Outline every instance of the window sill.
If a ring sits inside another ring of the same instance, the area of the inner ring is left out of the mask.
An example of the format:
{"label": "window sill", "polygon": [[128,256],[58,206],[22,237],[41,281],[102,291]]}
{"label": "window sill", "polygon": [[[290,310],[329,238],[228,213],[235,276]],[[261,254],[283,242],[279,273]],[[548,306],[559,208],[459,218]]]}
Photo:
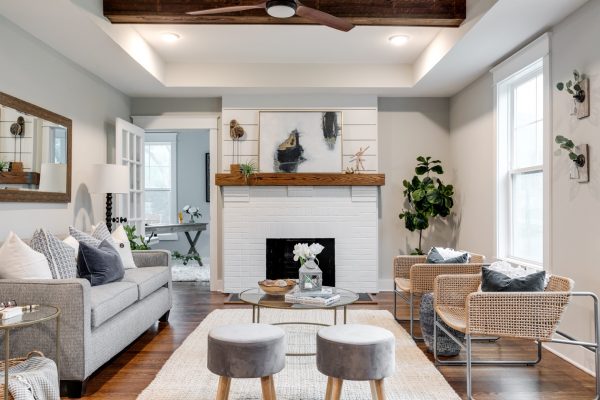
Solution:
{"label": "window sill", "polygon": [[539,271],[543,271],[544,269],[545,268],[541,265],[532,263],[524,260],[506,257],[502,258],[499,258],[499,260],[507,262],[511,264],[525,267],[528,269],[534,269]]}

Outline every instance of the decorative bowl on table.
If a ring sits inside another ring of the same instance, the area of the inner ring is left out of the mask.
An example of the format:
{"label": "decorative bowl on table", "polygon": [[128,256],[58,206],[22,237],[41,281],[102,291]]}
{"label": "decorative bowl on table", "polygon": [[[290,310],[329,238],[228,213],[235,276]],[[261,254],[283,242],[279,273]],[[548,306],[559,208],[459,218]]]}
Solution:
{"label": "decorative bowl on table", "polygon": [[266,293],[270,295],[284,295],[294,289],[297,283],[294,279],[286,279],[272,280],[266,279],[268,280],[259,281],[258,284],[260,288]]}

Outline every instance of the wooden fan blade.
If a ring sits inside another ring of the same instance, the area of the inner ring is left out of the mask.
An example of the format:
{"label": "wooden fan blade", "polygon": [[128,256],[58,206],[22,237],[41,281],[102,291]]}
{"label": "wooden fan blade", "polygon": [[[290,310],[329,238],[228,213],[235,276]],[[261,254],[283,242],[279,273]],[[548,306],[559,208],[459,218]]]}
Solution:
{"label": "wooden fan blade", "polygon": [[347,32],[354,28],[353,24],[341,18],[336,17],[330,14],[303,5],[299,2],[297,2],[298,6],[296,11],[296,15],[305,18],[312,20],[326,26],[342,31]]}
{"label": "wooden fan blade", "polygon": [[256,9],[263,9],[267,7],[265,2],[258,4],[254,5],[242,6],[234,6],[218,8],[206,10],[195,11],[185,13],[188,15],[206,15],[226,13],[236,12],[249,10]]}

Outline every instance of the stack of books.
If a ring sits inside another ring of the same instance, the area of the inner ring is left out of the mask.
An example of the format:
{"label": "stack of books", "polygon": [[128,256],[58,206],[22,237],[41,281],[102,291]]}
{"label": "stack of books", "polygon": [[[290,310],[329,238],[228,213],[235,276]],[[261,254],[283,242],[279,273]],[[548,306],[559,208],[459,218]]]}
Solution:
{"label": "stack of books", "polygon": [[1,310],[0,311],[0,320],[4,320],[22,315],[23,313],[22,307],[9,307]]}
{"label": "stack of books", "polygon": [[290,292],[285,295],[285,303],[300,304],[322,306],[327,306],[336,302],[340,299],[340,295],[335,292],[334,288],[324,288],[320,291],[301,291],[297,289]]}

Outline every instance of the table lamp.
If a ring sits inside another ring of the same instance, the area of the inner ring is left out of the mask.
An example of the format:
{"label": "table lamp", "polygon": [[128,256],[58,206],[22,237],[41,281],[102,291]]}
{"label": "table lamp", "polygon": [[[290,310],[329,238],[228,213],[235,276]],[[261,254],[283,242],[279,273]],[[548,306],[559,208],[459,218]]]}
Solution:
{"label": "table lamp", "polygon": [[112,194],[126,194],[130,192],[129,167],[124,165],[108,164],[94,164],[92,170],[92,178],[90,188],[90,193],[106,194],[106,224],[109,230],[112,231]]}

